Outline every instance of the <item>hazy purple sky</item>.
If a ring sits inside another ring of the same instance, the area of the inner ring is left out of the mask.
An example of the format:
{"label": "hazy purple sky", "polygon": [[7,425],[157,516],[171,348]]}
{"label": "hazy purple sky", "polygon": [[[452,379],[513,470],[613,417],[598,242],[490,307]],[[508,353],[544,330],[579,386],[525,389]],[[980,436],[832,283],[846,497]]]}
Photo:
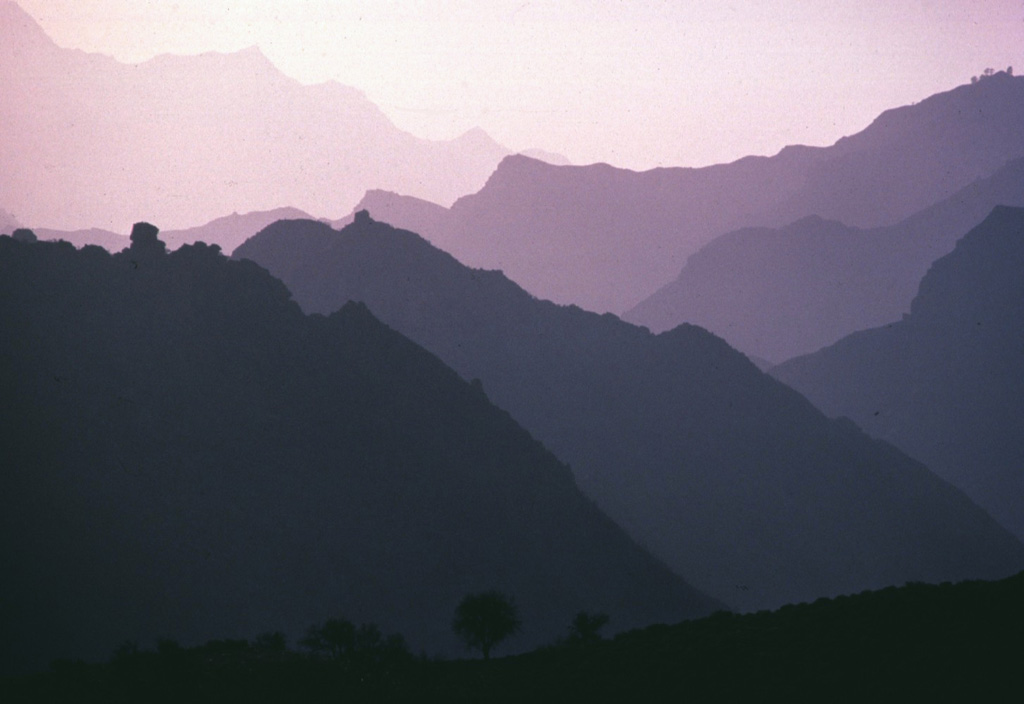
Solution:
{"label": "hazy purple sky", "polygon": [[361,89],[401,127],[422,137],[449,138],[477,125],[511,149],[540,148],[564,154],[577,164],[601,161],[637,169],[665,165],[700,165],[731,160],[747,154],[770,154],[791,143],[825,145],[865,127],[880,112],[965,83],[985,68],[1024,67],[1024,0],[892,0],[776,1],[766,0],[634,2],[486,0],[363,1],[293,0],[17,0],[59,45],[107,54],[126,62],[139,62],[161,53],[197,54],[207,51],[234,51],[256,44],[285,73],[307,84],[331,79]]}

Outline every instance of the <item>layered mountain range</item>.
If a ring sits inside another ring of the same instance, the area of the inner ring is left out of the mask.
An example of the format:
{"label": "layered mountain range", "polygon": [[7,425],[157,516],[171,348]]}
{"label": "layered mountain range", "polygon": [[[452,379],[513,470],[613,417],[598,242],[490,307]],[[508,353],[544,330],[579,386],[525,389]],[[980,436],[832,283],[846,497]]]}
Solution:
{"label": "layered mountain range", "polygon": [[523,626],[510,648],[534,647],[562,635],[579,610],[608,613],[616,629],[707,614],[721,605],[691,588],[638,546],[577,490],[571,472],[483,394],[421,348],[377,321],[364,306],[351,304],[328,316],[304,316],[283,285],[251,262],[230,262],[213,247],[189,244],[168,255],[152,227],[141,223],[124,253],[0,237],[0,544],[3,672],[44,668],[52,658],[107,658],[125,640],[147,646],[160,637],[187,645],[280,630],[294,643],[308,627],[338,616],[404,634],[413,652],[460,653],[449,625],[455,607],[466,593],[498,588],[517,600]]}
{"label": "layered mountain range", "polygon": [[132,66],[107,57],[58,47],[15,2],[0,1],[0,162],[13,178],[0,180],[0,205],[13,213],[25,226],[68,230],[95,227],[109,230],[144,217],[181,229],[230,213],[292,206],[317,215],[346,212],[368,188],[387,188],[445,203],[479,188],[508,151],[477,128],[452,141],[426,141],[400,130],[358,90],[332,82],[305,86],[279,72],[256,47],[232,54],[209,53],[192,57],[166,55]]}
{"label": "layered mountain range", "polygon": [[[355,209],[370,209],[378,218],[423,234],[428,240],[470,266],[499,269],[536,296],[598,312],[623,313],[677,277],[690,255],[717,236],[744,227],[780,227],[812,215],[854,227],[871,228],[894,224],[952,195],[1024,154],[1024,78],[1000,72],[974,83],[929,97],[917,104],[886,111],[863,131],[826,147],[791,146],[772,157],[748,157],[733,163],[702,168],[666,168],[636,173],[607,165],[555,166],[517,155],[505,158],[480,192],[458,199],[449,210],[438,210],[407,199],[372,194]],[[676,315],[664,328],[683,321]]]}
{"label": "layered mountain range", "polygon": [[830,421],[801,396],[758,370],[748,359],[705,330],[687,324],[659,336],[614,318],[535,299],[499,272],[470,269],[415,234],[376,221],[364,212],[340,232],[314,220],[275,222],[238,249],[233,256],[254,260],[284,281],[305,311],[326,314],[360,300],[385,322],[439,356],[467,379],[479,379],[486,394],[571,467],[581,488],[639,541],[697,587],[741,609],[754,609],[913,580],[937,581],[1009,574],[1024,565],[1023,547],[962,494],[890,445],[870,439],[850,422]]}
{"label": "layered mountain range", "polygon": [[[405,634],[414,651],[453,654],[452,609],[468,593],[497,588],[515,597],[524,623],[512,650],[553,642],[579,611],[609,614],[614,629],[694,617],[725,607],[751,611],[906,582],[1005,577],[1024,565],[1024,208],[1024,180],[1024,81],[1007,70],[883,114],[864,130],[826,147],[789,146],[777,154],[708,167],[631,171],[604,164],[575,166],[542,151],[512,155],[479,129],[441,143],[399,131],[360,91],[333,82],[307,87],[281,73],[258,51],[160,57],[135,65],[56,46],[16,3],[0,0],[0,235],[30,226],[0,243],[0,672],[43,668],[52,657],[106,657],[119,643],[167,638],[187,644],[281,630],[293,640],[312,624],[337,616]],[[173,226],[164,232],[140,222],[127,237],[116,226],[145,218]]]}
{"label": "layered mountain range", "polygon": [[962,489],[1017,535],[1024,536],[1024,285],[1024,209],[999,207],[958,242],[952,252],[935,262],[921,282],[909,314],[901,320],[849,336],[814,354],[796,358],[772,369],[771,373],[803,393],[828,415],[850,417],[871,434],[892,442]]}
{"label": "layered mountain range", "polygon": [[718,237],[689,258],[679,277],[622,317],[659,333],[685,321],[705,327],[750,356],[778,363],[800,354],[813,352],[851,333],[898,320],[909,310],[921,279],[935,260],[952,251],[957,239],[983,220],[996,205],[1024,206],[1024,159],[1010,162],[989,178],[981,179],[948,198],[892,226],[862,230],[812,215],[783,228],[749,228]]}

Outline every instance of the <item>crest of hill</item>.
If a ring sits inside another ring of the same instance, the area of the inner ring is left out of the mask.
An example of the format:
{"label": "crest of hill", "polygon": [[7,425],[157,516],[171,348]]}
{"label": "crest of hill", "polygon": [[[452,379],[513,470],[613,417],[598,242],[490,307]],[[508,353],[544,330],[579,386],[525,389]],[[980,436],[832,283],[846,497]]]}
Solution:
{"label": "crest of hill", "polygon": [[997,204],[1024,206],[1024,159],[1016,159],[987,178],[975,182],[946,199],[892,226],[863,230],[812,216],[781,229],[750,228],[720,236],[691,256],[677,278],[623,316],[658,333],[685,321],[704,326],[745,353],[776,362],[815,351],[853,332],[895,321],[908,312],[921,279],[933,261],[950,252],[961,235],[982,221]]}
{"label": "crest of hill", "polygon": [[958,241],[953,251],[935,262],[921,282],[909,314],[900,321],[849,336],[816,353],[794,359],[772,369],[772,374],[801,391],[827,414],[849,416],[877,437],[885,438],[927,464],[966,493],[1016,534],[1024,537],[1024,431],[1024,358],[1024,209],[999,206],[983,222]]}
{"label": "crest of hill", "polygon": [[[308,214],[294,208],[285,207],[269,211],[261,211],[243,214],[234,213],[214,220],[201,226],[180,230],[169,230],[161,233],[161,238],[170,250],[174,250],[186,244],[201,243],[218,246],[224,251],[230,252],[247,239],[271,223],[283,219],[310,218]],[[113,253],[119,252],[129,245],[129,238],[124,235],[100,229],[79,230],[70,232],[43,228],[36,231],[40,239],[50,241],[65,241],[79,248],[89,245],[97,245]]]}
{"label": "crest of hill", "polygon": [[[861,132],[827,147],[792,146],[771,157],[748,157],[732,163],[700,168],[666,168],[637,172],[601,164],[582,166],[554,166],[516,154],[503,159],[482,189],[455,201],[443,226],[403,222],[470,266],[502,270],[536,296],[598,312],[628,310],[677,277],[690,255],[719,235],[744,227],[781,227],[812,214],[860,228],[886,227],[949,197],[978,179],[987,177],[1012,159],[1024,157],[1024,79],[1001,72],[978,82],[938,94],[916,104],[889,111]],[[390,222],[392,213],[380,209],[375,216]]]}
{"label": "crest of hill", "polygon": [[635,538],[701,590],[743,609],[754,609],[908,581],[1008,575],[1024,564],[1024,547],[960,493],[891,446],[870,439],[848,422],[830,421],[801,396],[766,375],[720,339],[695,326],[683,326],[657,336],[616,319],[536,299],[499,272],[471,269],[409,231],[398,230],[363,213],[339,233],[322,223],[304,221],[276,222],[240,247],[233,256],[252,259],[284,281],[304,310],[327,313],[357,299],[384,321],[440,357],[466,379],[480,379],[487,395],[572,467],[578,485]]}
{"label": "crest of hill", "polygon": [[303,315],[284,286],[251,262],[228,262],[215,247],[188,245],[168,254],[154,228],[138,225],[129,248],[114,256],[97,247],[0,239],[0,504],[4,524],[0,544],[5,573],[0,595],[19,609],[5,618],[4,670],[43,668],[52,658],[106,658],[120,642],[171,638],[186,645],[280,630],[296,640],[308,626],[339,616],[405,635],[413,651],[456,652],[450,617],[464,594],[495,588],[515,596],[524,630],[508,647],[522,649],[553,641],[579,610],[607,612],[619,628],[702,615],[720,607],[651,558],[577,490],[570,472],[482,393],[417,345],[380,323],[363,305],[349,304],[327,317]]}
{"label": "crest of hill", "polygon": [[0,78],[5,94],[0,109],[5,138],[0,142],[0,162],[19,179],[0,182],[0,202],[33,226],[69,230],[92,226],[110,231],[142,214],[178,228],[209,220],[229,212],[256,211],[284,203],[315,214],[345,212],[368,188],[385,188],[447,204],[480,188],[507,150],[478,129],[449,142],[424,140],[400,130],[358,90],[332,82],[305,86],[278,71],[256,47],[228,54],[213,52],[197,56],[162,56],[131,66],[106,57],[58,47],[26,13],[13,3],[6,3],[0,30]]}

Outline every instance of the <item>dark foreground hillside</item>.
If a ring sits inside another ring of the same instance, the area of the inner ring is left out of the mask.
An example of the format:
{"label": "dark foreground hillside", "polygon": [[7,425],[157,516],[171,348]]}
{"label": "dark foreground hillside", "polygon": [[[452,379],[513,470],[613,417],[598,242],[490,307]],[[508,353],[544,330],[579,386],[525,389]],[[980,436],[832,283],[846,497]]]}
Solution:
{"label": "dark foreground hillside", "polygon": [[915,584],[741,616],[722,612],[702,620],[627,632],[611,640],[565,640],[559,645],[500,660],[428,661],[399,655],[373,658],[361,653],[328,661],[295,651],[268,652],[257,643],[221,641],[186,650],[166,644],[157,652],[119,652],[106,666],[57,663],[48,674],[0,683],[0,695],[10,702],[265,702],[452,702],[967,701],[1016,701],[1024,689],[1020,635],[1024,630],[1024,578],[1024,574],[1001,581],[935,585]]}
{"label": "dark foreground hillside", "polygon": [[238,638],[275,630],[297,639],[308,626],[339,616],[404,634],[413,652],[462,652],[449,626],[455,606],[467,593],[499,588],[516,599],[524,627],[518,637],[502,644],[505,654],[550,641],[580,609],[605,611],[619,628],[704,615],[721,606],[701,595],[636,546],[577,490],[571,472],[474,387],[415,344],[383,325],[359,304],[326,316],[304,316],[283,285],[252,263],[227,261],[215,248],[191,244],[167,255],[152,228],[139,227],[130,249],[113,256],[100,248],[0,240],[0,673],[43,669],[52,658],[103,658],[125,640],[147,645],[162,637],[190,646],[215,638]]}

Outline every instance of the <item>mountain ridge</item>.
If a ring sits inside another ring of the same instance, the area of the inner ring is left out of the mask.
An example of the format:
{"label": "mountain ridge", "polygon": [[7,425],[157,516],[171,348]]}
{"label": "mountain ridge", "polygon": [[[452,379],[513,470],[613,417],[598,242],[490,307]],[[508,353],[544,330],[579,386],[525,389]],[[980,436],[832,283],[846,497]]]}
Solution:
{"label": "mountain ridge", "polygon": [[691,256],[676,278],[622,317],[659,333],[685,320],[696,323],[722,336],[743,352],[778,363],[797,355],[813,352],[855,331],[893,322],[908,312],[921,279],[935,260],[953,250],[956,240],[981,221],[999,204],[1024,206],[1024,158],[1008,162],[995,173],[973,183],[949,197],[893,225],[871,229],[859,229],[811,216],[779,229],[753,228],[723,234]]}
{"label": "mountain ridge", "polygon": [[827,414],[851,417],[873,435],[897,445],[964,490],[1018,536],[1024,535],[1020,507],[1024,499],[1024,445],[1021,441],[1024,418],[1021,351],[1024,347],[1024,276],[1024,209],[997,205],[986,218],[958,241],[953,251],[935,261],[922,280],[909,313],[897,322],[852,334],[815,353],[798,357],[771,369],[772,374],[802,392]]}
{"label": "mountain ridge", "polygon": [[[360,91],[333,81],[306,86],[280,72],[258,49],[190,56],[162,55],[133,65],[104,56],[58,47],[16,3],[4,11],[14,18],[0,26],[0,75],[8,98],[0,107],[0,160],[21,175],[18,183],[0,182],[0,203],[35,226],[67,230],[91,226],[114,231],[119,224],[147,217],[181,229],[226,213],[290,206],[316,214],[345,212],[369,188],[400,190],[445,203],[479,187],[508,150],[479,130],[469,138],[434,142],[401,131]],[[255,174],[275,173],[273,182]]]}
{"label": "mountain ridge", "polygon": [[[309,214],[295,208],[284,207],[266,211],[257,211],[240,214],[236,212],[213,220],[200,226],[181,230],[168,230],[161,232],[161,240],[173,251],[186,244],[201,242],[210,245],[216,245],[226,252],[230,252],[258,231],[275,221],[283,219],[312,218]],[[112,253],[116,253],[130,245],[129,236],[96,228],[86,230],[66,231],[42,228],[33,230],[42,241],[65,241],[79,248],[88,245],[100,246]]]}
{"label": "mountain ridge", "polygon": [[294,641],[312,624],[341,616],[403,634],[414,652],[457,653],[449,620],[460,598],[475,591],[500,588],[518,600],[524,631],[508,648],[534,647],[557,638],[580,609],[611,614],[616,628],[706,614],[722,605],[698,592],[641,549],[577,490],[570,471],[481,392],[420,347],[378,321],[362,304],[351,304],[327,316],[304,316],[284,286],[253,263],[228,261],[215,247],[188,244],[169,254],[151,227],[139,225],[127,250],[114,256],[95,246],[0,239],[0,534],[0,554],[6,567],[0,598],[19,609],[4,616],[3,671],[42,669],[54,657],[102,659],[121,642],[171,638],[185,645],[280,630]]}
{"label": "mountain ridge", "polygon": [[[1012,159],[1024,157],[1024,137],[1016,126],[1024,122],[1024,79],[999,72],[974,84],[955,87],[916,104],[888,110],[865,129],[828,147],[789,146],[770,157],[748,156],[729,163],[698,168],[668,167],[637,172],[605,165],[553,166],[515,156],[505,158],[480,190],[457,199],[441,222],[401,222],[472,267],[503,270],[536,296],[598,312],[623,313],[677,277],[689,256],[720,234],[746,227],[781,227],[812,214],[860,228],[889,226],[989,175]],[[390,222],[392,214],[381,209],[375,216]]]}
{"label": "mountain ridge", "polygon": [[[375,220],[364,212],[340,232],[315,221],[276,222],[237,249],[232,257],[252,259],[281,279],[307,312],[326,314],[350,300],[362,300],[381,319],[443,359],[465,379],[479,379],[486,394],[572,468],[580,487],[642,544],[702,590],[743,610],[765,608],[825,595],[916,579],[953,578],[982,555],[1000,544],[1008,565],[1020,559],[1021,547],[962,494],[889,445],[871,440],[852,424],[829,421],[796,392],[760,372],[748,359],[702,328],[685,325],[657,336],[614,317],[537,299],[500,272],[468,268],[418,235]],[[965,551],[961,539],[988,536]]]}

